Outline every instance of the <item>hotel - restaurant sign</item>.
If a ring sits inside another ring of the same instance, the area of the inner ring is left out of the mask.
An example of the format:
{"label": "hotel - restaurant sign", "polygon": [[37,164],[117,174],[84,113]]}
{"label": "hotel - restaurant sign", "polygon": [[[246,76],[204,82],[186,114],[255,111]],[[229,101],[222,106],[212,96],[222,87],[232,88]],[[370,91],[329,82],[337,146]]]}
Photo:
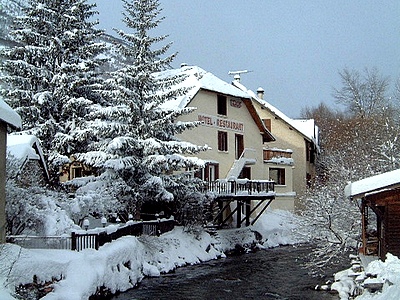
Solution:
{"label": "hotel - restaurant sign", "polygon": [[244,132],[244,124],[241,122],[233,120],[222,118],[215,116],[208,115],[202,114],[198,114],[198,121],[202,122],[202,126],[203,125],[220,129],[236,131],[237,132]]}

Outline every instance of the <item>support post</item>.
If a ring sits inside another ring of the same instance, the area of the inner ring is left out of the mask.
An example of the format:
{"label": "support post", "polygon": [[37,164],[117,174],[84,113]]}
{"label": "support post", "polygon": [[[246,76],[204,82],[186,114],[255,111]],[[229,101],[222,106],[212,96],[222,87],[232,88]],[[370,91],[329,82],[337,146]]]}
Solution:
{"label": "support post", "polygon": [[222,200],[218,202],[219,210],[218,223],[221,224],[222,224],[223,220],[223,213],[224,207],[223,202]]}
{"label": "support post", "polygon": [[77,233],[73,232],[71,234],[71,250],[75,251],[77,248],[76,238],[76,234]]}
{"label": "support post", "polygon": [[366,249],[367,243],[367,239],[366,232],[368,219],[367,221],[367,207],[365,203],[365,199],[363,197],[361,205],[362,223],[362,252],[365,256],[367,253]]}
{"label": "support post", "polygon": [[242,216],[241,218],[242,208],[242,202],[241,200],[237,200],[237,228],[240,228],[241,226],[241,222],[242,222],[241,220]]}
{"label": "support post", "polygon": [[250,225],[251,208],[251,200],[246,200],[245,204],[246,218],[246,227]]}
{"label": "support post", "polygon": [[5,187],[6,185],[6,149],[7,141],[6,143],[7,135],[7,124],[0,120],[0,244],[6,242],[6,211],[5,213],[6,201]]}

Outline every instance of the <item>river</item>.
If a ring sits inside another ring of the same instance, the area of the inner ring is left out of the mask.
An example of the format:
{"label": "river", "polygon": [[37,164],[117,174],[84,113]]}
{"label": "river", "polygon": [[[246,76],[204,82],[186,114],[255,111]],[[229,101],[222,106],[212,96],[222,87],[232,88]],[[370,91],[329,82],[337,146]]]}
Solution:
{"label": "river", "polygon": [[310,249],[309,245],[297,247],[287,246],[267,250],[263,250],[252,253],[234,256],[230,256],[226,258],[207,262],[197,265],[178,268],[175,272],[155,278],[144,279],[138,287],[116,296],[112,299],[124,300],[145,299],[222,299],[277,299],[304,300],[339,299],[339,296],[323,291],[317,291],[313,288],[318,284],[324,284],[323,279],[309,276],[306,271],[301,265]]}

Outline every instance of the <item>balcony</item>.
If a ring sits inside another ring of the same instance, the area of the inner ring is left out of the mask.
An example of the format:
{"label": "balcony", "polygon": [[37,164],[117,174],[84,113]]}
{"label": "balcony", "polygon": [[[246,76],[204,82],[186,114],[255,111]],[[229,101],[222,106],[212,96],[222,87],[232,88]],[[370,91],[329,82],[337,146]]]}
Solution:
{"label": "balcony", "polygon": [[274,183],[273,181],[265,180],[252,180],[244,179],[228,180],[224,179],[211,182],[205,182],[204,188],[203,192],[210,192],[214,194],[216,202],[218,203],[218,213],[213,217],[212,226],[218,228],[222,228],[229,225],[235,223],[236,227],[240,228],[244,223],[246,227],[254,224],[264,212],[275,198]]}
{"label": "balcony", "polygon": [[215,194],[216,198],[234,197],[246,197],[253,196],[254,198],[265,197],[275,197],[274,185],[274,181],[264,180],[258,180],[238,179],[232,180],[220,179],[212,182],[205,182],[204,188],[203,192],[210,192]]}

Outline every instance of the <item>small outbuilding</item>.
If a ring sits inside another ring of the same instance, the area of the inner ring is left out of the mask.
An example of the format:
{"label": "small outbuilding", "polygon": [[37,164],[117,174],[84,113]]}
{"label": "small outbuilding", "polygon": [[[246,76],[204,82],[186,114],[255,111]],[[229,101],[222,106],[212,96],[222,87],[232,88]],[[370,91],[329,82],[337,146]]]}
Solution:
{"label": "small outbuilding", "polygon": [[7,135],[7,155],[12,157],[16,162],[19,169],[18,174],[18,181],[21,186],[43,186],[49,182],[49,174],[40,143],[38,139],[32,135],[20,134]]}
{"label": "small outbuilding", "polygon": [[370,177],[354,182],[348,184],[345,188],[345,195],[351,199],[359,201],[359,205],[361,213],[362,229],[362,246],[360,249],[360,254],[377,256],[384,261],[387,252],[400,257],[400,169]]}
{"label": "small outbuilding", "polygon": [[9,106],[0,98],[0,243],[5,243],[5,228],[6,224],[5,207],[5,191],[6,169],[6,156],[7,134],[7,128],[10,127],[17,128],[21,128],[21,119],[19,115]]}

